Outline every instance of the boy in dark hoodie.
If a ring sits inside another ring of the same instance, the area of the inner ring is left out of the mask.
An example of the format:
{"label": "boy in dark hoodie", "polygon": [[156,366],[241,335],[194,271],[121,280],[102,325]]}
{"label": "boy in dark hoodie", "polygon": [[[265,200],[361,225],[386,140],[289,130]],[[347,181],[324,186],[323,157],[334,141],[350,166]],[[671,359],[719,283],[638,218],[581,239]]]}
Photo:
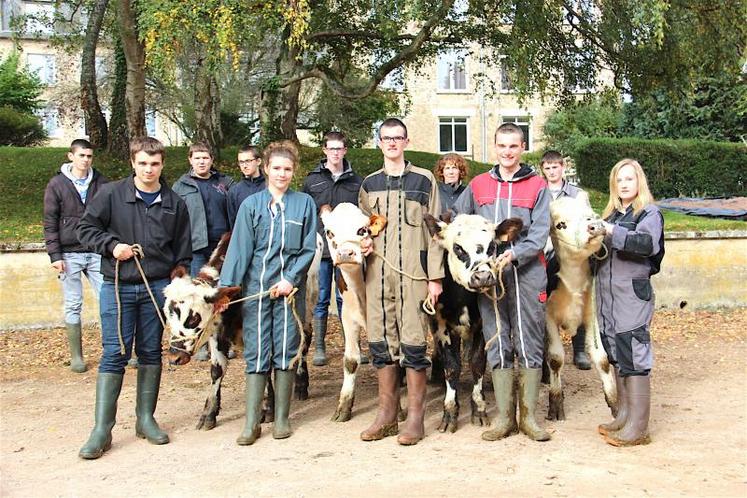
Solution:
{"label": "boy in dark hoodie", "polygon": [[86,372],[82,351],[81,311],[83,302],[82,274],[86,276],[97,297],[102,283],[99,255],[88,251],[79,243],[75,231],[87,205],[107,179],[92,167],[93,150],[89,141],[82,139],[76,139],[71,143],[70,150],[67,155],[70,162],[63,164],[58,172],[49,182],[45,190],[43,219],[44,237],[52,268],[58,273],[63,289],[65,323],[71,356],[70,365],[71,370],[77,373]]}

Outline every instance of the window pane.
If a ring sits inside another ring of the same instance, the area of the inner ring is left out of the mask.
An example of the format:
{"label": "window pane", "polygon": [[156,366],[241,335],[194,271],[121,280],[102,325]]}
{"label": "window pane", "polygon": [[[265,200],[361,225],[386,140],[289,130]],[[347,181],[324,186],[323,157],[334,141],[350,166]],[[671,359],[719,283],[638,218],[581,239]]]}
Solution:
{"label": "window pane", "polygon": [[462,124],[454,124],[454,150],[458,152],[467,152],[467,127],[466,123]]}
{"label": "window pane", "polygon": [[442,152],[448,152],[453,150],[452,135],[452,130],[451,125],[447,124],[440,124],[439,129],[439,136],[440,140],[439,145],[439,150]]}

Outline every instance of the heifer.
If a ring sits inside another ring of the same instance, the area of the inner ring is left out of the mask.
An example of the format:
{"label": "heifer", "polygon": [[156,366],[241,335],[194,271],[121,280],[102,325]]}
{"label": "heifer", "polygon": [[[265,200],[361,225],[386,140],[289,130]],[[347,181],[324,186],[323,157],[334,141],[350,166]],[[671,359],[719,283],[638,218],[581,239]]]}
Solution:
{"label": "heifer", "polygon": [[571,336],[575,335],[579,326],[583,324],[586,329],[585,347],[601,378],[607,404],[615,413],[617,401],[616,386],[607,357],[601,342],[594,300],[594,281],[591,275],[589,258],[601,249],[605,231],[598,217],[589,206],[585,192],[575,198],[561,197],[550,204],[552,223],[550,235],[559,263],[558,286],[548,298],[546,306],[546,361],[550,370],[550,382],[549,403],[547,420],[564,420],[564,398],[560,375],[564,361],[564,351],[560,334],[561,330]]}
{"label": "heifer", "polygon": [[436,307],[436,315],[431,319],[435,345],[443,362],[446,391],[442,421],[439,427],[440,432],[456,432],[459,413],[458,384],[461,371],[461,343],[468,340],[471,344],[469,358],[473,382],[470,402],[471,406],[471,423],[475,425],[489,425],[482,382],[486,364],[485,339],[482,333],[482,324],[477,304],[477,293],[486,293],[490,296],[498,283],[500,269],[495,260],[520,233],[523,223],[519,218],[506,219],[497,227],[481,216],[475,215],[459,215],[451,221],[451,212],[447,210],[438,221],[429,214],[425,214],[425,221],[431,233],[448,254],[442,294]]}
{"label": "heifer", "polygon": [[359,338],[366,330],[366,297],[362,266],[364,259],[361,249],[361,243],[376,236],[385,227],[386,221],[384,217],[377,215],[366,216],[358,207],[350,203],[340,203],[332,210],[323,208],[321,216],[333,264],[339,269],[337,285],[341,292],[344,305],[341,319],[344,332],[343,383],[338,404],[332,421],[343,422],[350,420],[354,402],[356,373],[360,362]]}
{"label": "heifer", "polygon": [[[208,262],[200,271],[196,278],[191,278],[184,272],[178,272],[172,275],[172,281],[164,290],[165,299],[164,312],[171,331],[169,358],[171,364],[180,365],[188,363],[193,353],[207,340],[211,354],[211,389],[196,428],[208,430],[216,426],[216,418],[220,410],[221,384],[227,368],[229,348],[233,345],[235,350],[243,349],[242,316],[241,302],[233,303],[222,313],[216,311],[222,303],[226,303],[239,294],[241,287],[218,288],[218,280],[230,239],[231,232],[224,235]],[[309,379],[306,358],[312,334],[310,314],[317,297],[318,288],[317,279],[321,249],[321,238],[317,239],[317,252],[308,273],[306,298],[303,347],[296,372],[295,395],[298,400],[308,399]],[[265,422],[272,419],[272,385],[268,382],[268,394],[265,409]]]}

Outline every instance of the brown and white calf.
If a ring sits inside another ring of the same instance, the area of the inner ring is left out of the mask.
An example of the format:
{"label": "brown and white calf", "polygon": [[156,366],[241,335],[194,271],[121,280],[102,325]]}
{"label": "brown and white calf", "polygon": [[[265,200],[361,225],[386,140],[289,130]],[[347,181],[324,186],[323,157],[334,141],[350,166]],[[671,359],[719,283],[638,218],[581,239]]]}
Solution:
{"label": "brown and white calf", "polygon": [[477,293],[484,293],[492,298],[498,281],[500,269],[496,259],[520,233],[523,223],[518,217],[506,220],[497,226],[478,215],[457,215],[452,222],[451,211],[446,211],[439,220],[426,213],[425,220],[432,235],[447,252],[446,269],[442,293],[436,306],[436,314],[431,320],[434,342],[443,363],[446,390],[442,420],[438,431],[456,432],[459,414],[458,385],[461,372],[461,343],[470,343],[470,370],[472,375],[471,410],[471,424],[483,426],[489,424],[483,390],[483,377],[486,366],[485,342],[477,302]]}
{"label": "brown and white calf", "polygon": [[550,370],[550,382],[549,403],[547,420],[565,420],[564,399],[561,376],[564,359],[564,352],[560,331],[574,337],[579,326],[584,325],[586,329],[585,347],[601,378],[607,404],[615,413],[617,402],[616,384],[606,354],[601,342],[594,299],[594,284],[588,259],[600,249],[605,235],[599,219],[588,204],[588,197],[582,193],[577,198],[561,197],[550,204],[552,222],[550,234],[559,265],[558,286],[549,296],[546,306],[546,360]]}
{"label": "brown and white calf", "polygon": [[360,362],[360,354],[359,339],[366,330],[366,292],[363,271],[363,257],[361,244],[379,234],[386,224],[385,218],[378,215],[367,216],[356,206],[350,203],[340,203],[333,210],[322,208],[321,218],[332,260],[339,273],[336,283],[342,295],[343,306],[341,319],[344,331],[343,382],[337,407],[331,420],[341,422],[350,420],[354,403],[356,375]]}
{"label": "brown and white calf", "polygon": [[[228,364],[228,352],[232,345],[236,351],[243,350],[243,337],[242,302],[232,303],[223,313],[215,311],[221,304],[226,303],[239,296],[241,287],[218,288],[219,276],[230,240],[231,232],[224,235],[207,264],[202,267],[197,277],[192,279],[183,269],[173,272],[171,282],[164,290],[165,299],[164,313],[171,332],[170,341],[169,360],[172,365],[183,365],[189,362],[193,353],[206,341],[210,350],[211,376],[211,388],[196,428],[207,430],[214,428],[221,403],[221,386]],[[318,297],[318,274],[321,255],[321,238],[317,239],[317,253],[307,275],[303,350],[296,370],[295,393],[296,399],[308,399],[309,379],[306,357],[311,339],[311,311]],[[265,421],[272,421],[272,385],[269,381],[265,407]]]}

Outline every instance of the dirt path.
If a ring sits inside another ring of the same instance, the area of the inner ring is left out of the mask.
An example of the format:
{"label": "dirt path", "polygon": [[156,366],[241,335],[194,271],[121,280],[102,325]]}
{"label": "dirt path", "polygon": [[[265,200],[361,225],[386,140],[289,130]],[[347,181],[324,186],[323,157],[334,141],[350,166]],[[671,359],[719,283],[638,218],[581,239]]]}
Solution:
{"label": "dirt path", "polygon": [[[156,447],[134,436],[134,371],[128,371],[120,402],[113,449],[98,461],[80,461],[76,454],[91,429],[95,371],[76,376],[60,364],[65,352],[61,331],[0,333],[0,496],[434,496],[745,496],[747,492],[747,355],[747,309],[724,312],[659,312],[655,324],[656,368],[653,380],[652,432],[654,441],[650,446],[618,450],[604,444],[594,428],[608,417],[597,375],[570,367],[565,372],[567,421],[550,423],[554,440],[540,445],[519,435],[491,444],[480,440],[481,429],[469,425],[469,401],[463,396],[459,431],[454,434],[438,434],[442,389],[430,386],[426,429],[429,436],[417,447],[399,447],[393,438],[364,445],[357,435],[372,420],[375,403],[374,372],[370,366],[363,367],[354,419],[341,425],[329,421],[341,379],[339,343],[335,344],[333,365],[312,370],[311,400],[292,404],[292,422],[296,432],[292,438],[278,442],[269,436],[269,426],[263,426],[263,435],[253,447],[237,447],[234,442],[243,425],[243,378],[239,361],[234,363],[228,374],[219,426],[209,433],[193,430],[202,406],[209,374],[204,363],[165,372],[157,417],[172,439],[171,444]],[[86,337],[88,358],[97,357],[96,331],[89,330]],[[540,409],[544,416],[547,396],[544,391]]]}

